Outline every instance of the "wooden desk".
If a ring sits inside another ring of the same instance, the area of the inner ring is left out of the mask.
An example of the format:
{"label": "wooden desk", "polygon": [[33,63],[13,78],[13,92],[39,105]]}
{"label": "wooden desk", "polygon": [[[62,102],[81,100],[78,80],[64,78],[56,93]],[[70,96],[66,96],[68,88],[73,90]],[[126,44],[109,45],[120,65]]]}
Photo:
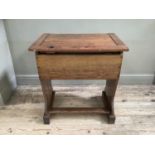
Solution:
{"label": "wooden desk", "polygon": [[[128,47],[113,33],[106,34],[44,34],[35,42],[30,46],[29,50],[36,52],[36,61],[40,80],[45,101],[45,110],[43,118],[45,124],[50,124],[50,115],[56,113],[89,113],[106,114],[108,117],[108,123],[115,123],[114,104],[114,98],[120,74],[123,56],[123,51],[128,51]],[[106,80],[106,84],[105,89],[102,93],[102,96],[104,104],[103,108],[69,108],[56,108],[52,107],[53,102],[55,93],[52,88],[51,81],[56,79],[58,80],[68,79],[66,80],[75,79],[101,79]]]}

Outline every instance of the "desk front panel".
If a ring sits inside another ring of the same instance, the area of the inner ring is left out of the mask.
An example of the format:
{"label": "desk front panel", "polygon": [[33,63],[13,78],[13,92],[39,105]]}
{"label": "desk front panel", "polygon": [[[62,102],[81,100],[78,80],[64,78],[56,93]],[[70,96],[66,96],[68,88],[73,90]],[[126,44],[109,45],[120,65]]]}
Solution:
{"label": "desk front panel", "polygon": [[67,79],[65,80],[78,79],[116,79],[119,77],[122,61],[122,54],[113,54],[109,55],[105,54],[54,54],[41,54],[37,53],[36,56],[38,71],[40,79],[50,80],[51,79],[55,80],[55,79],[60,80]]}

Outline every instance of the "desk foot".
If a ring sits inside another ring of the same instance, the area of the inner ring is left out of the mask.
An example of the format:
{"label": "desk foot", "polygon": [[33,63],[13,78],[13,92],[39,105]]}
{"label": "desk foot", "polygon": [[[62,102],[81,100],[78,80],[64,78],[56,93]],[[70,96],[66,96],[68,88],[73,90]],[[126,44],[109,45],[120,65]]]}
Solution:
{"label": "desk foot", "polygon": [[108,115],[108,123],[110,124],[114,124],[115,122],[115,118],[116,120],[115,115]]}
{"label": "desk foot", "polygon": [[50,115],[48,114],[44,114],[43,119],[44,124],[50,124]]}

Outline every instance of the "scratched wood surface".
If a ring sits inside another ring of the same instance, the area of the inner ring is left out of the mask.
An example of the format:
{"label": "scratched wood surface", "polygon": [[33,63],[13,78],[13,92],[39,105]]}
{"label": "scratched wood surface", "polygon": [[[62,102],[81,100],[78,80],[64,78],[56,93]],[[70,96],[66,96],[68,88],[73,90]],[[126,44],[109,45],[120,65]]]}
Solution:
{"label": "scratched wood surface", "polygon": [[[52,117],[50,125],[44,125],[42,121],[43,109],[44,105],[42,92],[40,86],[20,86],[15,93],[10,101],[8,105],[0,106],[0,134],[76,134],[80,135],[85,134],[97,134],[101,135],[110,134],[125,134],[129,135],[134,134],[155,134],[155,86],[119,86],[117,91],[115,100],[116,122],[115,124],[107,124],[106,116],[98,115],[93,115],[89,114],[85,115],[81,114],[56,114]],[[97,106],[102,106],[101,97],[100,97],[103,87],[101,86],[90,85],[90,86],[79,87],[75,86],[71,87],[54,87],[54,91],[56,89],[55,106],[70,106],[75,107],[88,106],[92,107]]]}
{"label": "scratched wood surface", "polygon": [[109,52],[113,52],[128,51],[128,47],[113,33],[101,34],[49,34],[45,33],[29,47],[29,51],[39,51],[45,53],[79,53],[83,52],[88,53],[96,53]]}

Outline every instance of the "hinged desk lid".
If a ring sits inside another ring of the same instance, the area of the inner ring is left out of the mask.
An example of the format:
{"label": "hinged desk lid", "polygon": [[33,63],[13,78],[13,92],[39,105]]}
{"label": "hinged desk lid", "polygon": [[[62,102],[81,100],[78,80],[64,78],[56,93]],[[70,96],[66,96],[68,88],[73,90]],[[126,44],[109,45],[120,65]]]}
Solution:
{"label": "hinged desk lid", "polygon": [[128,47],[113,33],[101,34],[46,34],[48,33],[44,34],[36,41],[30,46],[29,50],[32,51],[38,51],[46,53],[98,53],[113,52],[128,51]]}

